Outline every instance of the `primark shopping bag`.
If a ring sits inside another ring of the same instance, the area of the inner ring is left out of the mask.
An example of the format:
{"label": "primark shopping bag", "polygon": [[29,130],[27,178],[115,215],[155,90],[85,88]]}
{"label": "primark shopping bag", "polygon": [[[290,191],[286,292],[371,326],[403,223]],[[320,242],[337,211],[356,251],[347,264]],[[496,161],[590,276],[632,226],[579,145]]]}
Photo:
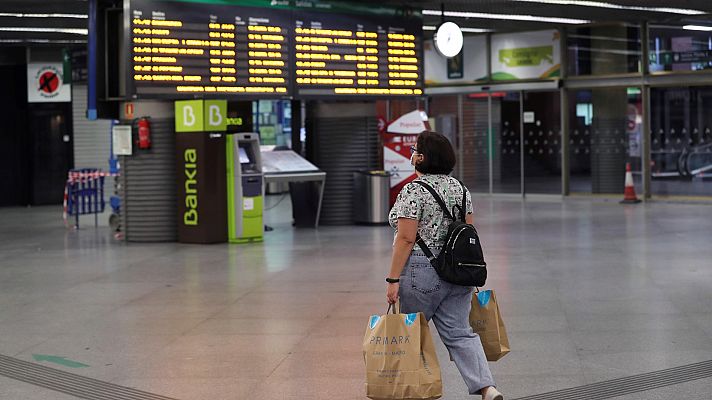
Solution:
{"label": "primark shopping bag", "polygon": [[428,323],[422,313],[402,314],[395,314],[395,306],[389,306],[388,311],[393,310],[394,314],[374,315],[370,317],[363,342],[363,350],[366,369],[366,396],[374,400],[397,399],[439,399],[442,395],[442,385],[440,368]]}
{"label": "primark shopping bag", "polygon": [[504,323],[501,316],[495,294],[493,290],[477,291],[473,296],[471,309],[469,317],[471,327],[480,337],[486,357],[488,361],[496,361],[500,359],[510,352],[510,346]]}

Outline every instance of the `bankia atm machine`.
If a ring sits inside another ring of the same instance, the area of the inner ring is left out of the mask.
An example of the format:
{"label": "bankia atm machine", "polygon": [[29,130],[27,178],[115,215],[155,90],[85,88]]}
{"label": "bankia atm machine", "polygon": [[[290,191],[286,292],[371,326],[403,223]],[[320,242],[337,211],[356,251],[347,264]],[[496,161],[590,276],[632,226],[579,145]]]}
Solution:
{"label": "bankia atm machine", "polygon": [[263,218],[263,175],[260,150],[259,137],[257,133],[235,133],[226,136],[227,160],[228,223],[228,235],[230,243],[239,243],[258,242],[263,240],[264,229]]}

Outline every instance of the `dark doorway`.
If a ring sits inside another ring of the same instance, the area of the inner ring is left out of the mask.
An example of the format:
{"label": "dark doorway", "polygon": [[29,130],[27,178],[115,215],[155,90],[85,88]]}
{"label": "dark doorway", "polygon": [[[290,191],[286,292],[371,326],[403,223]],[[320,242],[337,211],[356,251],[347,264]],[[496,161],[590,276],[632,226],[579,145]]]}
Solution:
{"label": "dark doorway", "polygon": [[2,85],[0,92],[0,151],[0,181],[3,185],[3,192],[0,198],[0,206],[14,206],[31,204],[31,164],[29,154],[31,139],[27,134],[27,84],[26,73],[27,67],[23,65],[5,65],[0,67],[0,74]]}
{"label": "dark doorway", "polygon": [[[520,92],[502,92],[492,96],[493,113],[493,126],[499,131],[499,136],[494,143],[500,149],[494,151],[495,155],[494,162],[500,164],[493,167],[493,192],[498,193],[507,193],[522,194],[521,156],[521,99]],[[497,131],[492,133],[497,136]]]}
{"label": "dark doorway", "polygon": [[68,171],[73,164],[71,113],[71,103],[52,103],[40,104],[30,104],[29,111],[29,133],[32,138],[31,158],[32,162],[32,205],[58,204],[62,202],[64,189]]}
{"label": "dark doorway", "polygon": [[561,142],[560,119],[560,95],[558,91],[544,91],[540,92],[524,92],[523,109],[524,115],[523,150],[525,193],[542,194],[561,194]]}

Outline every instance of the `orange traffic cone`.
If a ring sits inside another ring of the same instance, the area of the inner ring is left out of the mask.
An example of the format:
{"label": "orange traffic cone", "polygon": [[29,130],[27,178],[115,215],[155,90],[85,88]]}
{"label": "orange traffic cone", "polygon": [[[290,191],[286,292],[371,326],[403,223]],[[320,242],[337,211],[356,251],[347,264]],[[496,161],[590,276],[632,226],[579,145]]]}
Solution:
{"label": "orange traffic cone", "polygon": [[624,192],[624,199],[619,203],[624,204],[632,204],[642,202],[636,196],[630,163],[626,163],[625,187]]}

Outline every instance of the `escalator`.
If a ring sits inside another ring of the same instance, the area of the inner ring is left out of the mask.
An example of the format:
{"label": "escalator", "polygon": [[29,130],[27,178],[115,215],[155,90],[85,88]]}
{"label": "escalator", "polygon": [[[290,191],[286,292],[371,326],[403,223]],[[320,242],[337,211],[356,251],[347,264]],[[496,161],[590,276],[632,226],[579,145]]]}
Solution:
{"label": "escalator", "polygon": [[704,179],[712,177],[712,142],[706,144],[684,148],[678,159],[677,166],[679,176],[687,179],[700,178]]}

